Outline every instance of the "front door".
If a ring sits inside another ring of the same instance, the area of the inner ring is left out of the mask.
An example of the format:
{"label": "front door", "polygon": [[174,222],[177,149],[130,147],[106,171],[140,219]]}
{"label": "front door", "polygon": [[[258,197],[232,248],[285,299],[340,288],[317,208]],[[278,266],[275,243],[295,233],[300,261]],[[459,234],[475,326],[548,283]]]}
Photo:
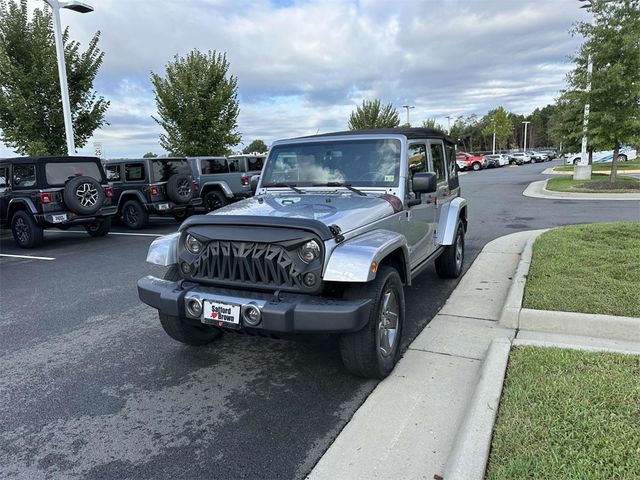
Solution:
{"label": "front door", "polygon": [[[428,140],[429,156],[429,171],[436,173],[437,183],[437,191],[435,197],[435,216],[434,221],[437,225],[442,207],[453,199],[451,187],[449,180],[449,174],[446,161],[444,144],[442,140]],[[434,248],[436,246],[434,242]]]}

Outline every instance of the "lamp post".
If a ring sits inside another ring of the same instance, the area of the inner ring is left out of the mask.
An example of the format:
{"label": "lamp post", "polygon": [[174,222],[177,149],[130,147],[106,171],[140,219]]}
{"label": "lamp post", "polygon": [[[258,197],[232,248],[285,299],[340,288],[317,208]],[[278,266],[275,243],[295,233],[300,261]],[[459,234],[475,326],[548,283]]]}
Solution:
{"label": "lamp post", "polygon": [[[591,55],[588,53],[587,66],[587,83],[585,92],[586,94],[586,101],[584,106],[583,119],[583,134],[581,146],[581,153],[579,162],[574,168],[573,176],[574,180],[582,180],[591,178],[591,167],[588,163],[587,145],[588,143],[588,132],[590,105],[589,98],[591,88],[591,80],[593,67],[592,62]],[[592,8],[591,0],[578,0],[586,3],[579,8]]]}
{"label": "lamp post", "polygon": [[493,128],[493,135],[492,150],[492,154],[495,155],[496,143],[496,130],[495,119],[492,118],[491,121]]}
{"label": "lamp post", "polygon": [[451,132],[451,126],[450,121],[452,117],[448,115],[447,117],[446,115],[446,117],[448,121],[448,132],[447,132],[450,136]]}
{"label": "lamp post", "polygon": [[527,126],[532,122],[528,121],[524,121],[522,122],[524,125],[524,136],[523,149],[523,153],[526,153],[527,141]]}
{"label": "lamp post", "polygon": [[64,54],[64,47],[62,39],[62,31],[60,19],[60,9],[64,8],[81,13],[88,13],[93,11],[93,7],[82,2],[75,0],[62,1],[56,0],[43,0],[52,8],[53,25],[58,67],[60,85],[67,147],[67,154],[70,156],[75,154],[75,150],[73,128],[69,96]]}
{"label": "lamp post", "polygon": [[402,107],[406,109],[407,113],[407,123],[410,127],[410,109],[416,108],[414,107],[416,106],[408,105],[402,105]]}

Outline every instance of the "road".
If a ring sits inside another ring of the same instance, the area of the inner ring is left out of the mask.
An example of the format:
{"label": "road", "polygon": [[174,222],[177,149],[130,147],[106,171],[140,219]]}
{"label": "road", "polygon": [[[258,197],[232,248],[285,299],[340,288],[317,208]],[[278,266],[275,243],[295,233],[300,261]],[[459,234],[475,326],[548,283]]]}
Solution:
{"label": "road", "polygon": [[[0,257],[0,477],[35,478],[303,478],[377,383],[354,378],[342,369],[335,340],[285,341],[230,334],[211,346],[196,348],[176,344],[161,331],[155,312],[138,301],[134,282],[141,276],[161,271],[145,263],[146,249],[155,236],[176,230],[175,223],[156,223],[136,236],[118,228],[106,238],[92,239],[82,232],[47,232],[45,246],[35,251],[18,250],[6,230],[0,237],[0,254],[45,256],[54,260]],[[559,201],[527,198],[520,195],[529,182],[544,178],[540,173],[549,163],[469,173],[461,177],[463,194],[470,202],[470,221],[467,239],[467,267],[489,240],[517,231],[577,223],[640,219],[640,210],[637,202]],[[431,267],[407,291],[407,325],[404,342],[406,346],[440,309],[458,282],[439,280]]]}

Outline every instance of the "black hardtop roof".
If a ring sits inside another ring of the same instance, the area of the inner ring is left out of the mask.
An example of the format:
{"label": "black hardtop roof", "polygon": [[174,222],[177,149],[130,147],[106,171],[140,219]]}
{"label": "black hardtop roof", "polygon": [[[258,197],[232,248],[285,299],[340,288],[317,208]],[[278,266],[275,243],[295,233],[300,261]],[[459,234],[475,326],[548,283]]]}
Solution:
{"label": "black hardtop roof", "polygon": [[148,157],[146,158],[141,157],[137,158],[119,158],[103,159],[102,162],[105,163],[115,163],[130,162],[135,161],[135,162],[151,160],[149,161],[174,161],[178,160],[181,161],[185,161],[188,159],[185,157]]}
{"label": "black hardtop roof", "polygon": [[1,159],[0,161],[5,162],[28,164],[38,164],[58,162],[58,163],[71,162],[93,162],[100,161],[100,159],[96,157],[86,156],[32,156],[30,157],[20,157]]}
{"label": "black hardtop roof", "polygon": [[376,135],[389,134],[402,135],[409,139],[420,139],[431,138],[442,139],[448,143],[455,144],[455,140],[439,130],[430,128],[413,128],[399,127],[397,128],[381,128],[375,129],[353,130],[334,132],[314,135],[301,137],[306,139],[318,137],[319,138],[330,136],[368,135]]}

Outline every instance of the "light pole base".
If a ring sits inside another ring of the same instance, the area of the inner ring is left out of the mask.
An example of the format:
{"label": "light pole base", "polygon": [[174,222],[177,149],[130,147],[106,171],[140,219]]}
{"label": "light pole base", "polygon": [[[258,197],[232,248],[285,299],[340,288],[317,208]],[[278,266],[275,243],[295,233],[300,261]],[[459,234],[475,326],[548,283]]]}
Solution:
{"label": "light pole base", "polygon": [[592,171],[592,165],[575,165],[574,169],[573,178],[575,180],[587,180],[591,179]]}

